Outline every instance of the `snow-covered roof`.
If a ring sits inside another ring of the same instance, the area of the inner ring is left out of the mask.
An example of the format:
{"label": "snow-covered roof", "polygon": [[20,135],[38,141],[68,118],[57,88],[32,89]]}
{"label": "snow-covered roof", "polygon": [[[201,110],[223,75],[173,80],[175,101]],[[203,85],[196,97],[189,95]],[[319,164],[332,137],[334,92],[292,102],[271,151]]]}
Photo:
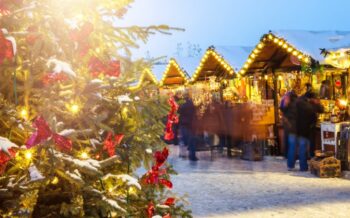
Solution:
{"label": "snow-covered roof", "polygon": [[324,48],[331,51],[336,50],[343,48],[350,48],[350,31],[317,31],[295,30],[278,30],[274,31],[270,31],[273,35],[279,38],[282,38],[299,50],[305,54],[311,56],[314,60],[318,61],[323,65],[325,57],[321,53],[320,49]]}
{"label": "snow-covered roof", "polygon": [[214,46],[214,50],[224,58],[236,72],[241,68],[246,60],[253,49],[255,47],[243,46]]}

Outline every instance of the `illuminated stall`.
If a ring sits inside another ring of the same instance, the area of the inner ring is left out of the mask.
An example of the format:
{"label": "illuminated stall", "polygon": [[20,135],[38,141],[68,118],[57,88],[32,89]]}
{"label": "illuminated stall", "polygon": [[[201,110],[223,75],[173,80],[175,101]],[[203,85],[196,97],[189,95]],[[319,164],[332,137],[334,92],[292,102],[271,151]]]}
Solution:
{"label": "illuminated stall", "polygon": [[169,92],[173,92],[182,91],[185,89],[185,86],[188,82],[189,77],[186,72],[182,69],[175,59],[171,58],[169,62],[162,74],[162,77],[159,83],[160,94],[165,94]]}
{"label": "illuminated stall", "polygon": [[282,118],[279,112],[278,107],[281,97],[288,91],[293,90],[299,95],[306,93],[306,84],[310,83],[314,92],[318,94],[322,99],[321,101],[325,109],[325,113],[320,116],[320,122],[326,121],[330,120],[331,115],[337,107],[335,101],[346,97],[347,77],[349,76],[345,70],[326,63],[323,49],[341,47],[343,43],[348,44],[350,40],[344,40],[349,38],[349,33],[325,31],[324,32],[308,31],[274,31],[265,34],[252,52],[239,72],[241,76],[249,77],[249,88],[248,93],[250,101],[262,103],[269,109],[261,109],[258,114],[262,114],[255,118],[260,119],[269,111],[273,110],[274,117],[273,121],[274,125],[274,136],[278,136],[278,127]]}
{"label": "illuminated stall", "polygon": [[[192,77],[189,83],[193,84],[193,89],[197,91],[198,95],[197,97],[198,101],[202,101],[206,102],[210,101],[210,98],[214,96],[222,101],[237,102],[244,99],[245,93],[245,79],[237,78],[235,73],[241,66],[243,64],[252,48],[248,47],[230,46],[210,46],[203,56]],[[210,96],[206,96],[202,93],[206,93]]]}
{"label": "illuminated stall", "polygon": [[148,69],[144,69],[139,78],[136,82],[136,83],[131,86],[130,89],[133,90],[137,90],[143,87],[144,86],[151,85],[158,86],[158,82],[155,76],[151,70],[147,68]]}

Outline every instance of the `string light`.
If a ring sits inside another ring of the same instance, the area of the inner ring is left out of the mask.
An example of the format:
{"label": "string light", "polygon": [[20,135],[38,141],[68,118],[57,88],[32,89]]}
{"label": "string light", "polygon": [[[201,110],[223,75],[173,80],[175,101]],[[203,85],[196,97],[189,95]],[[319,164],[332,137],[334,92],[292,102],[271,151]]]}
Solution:
{"label": "string light", "polygon": [[20,112],[20,117],[24,119],[28,119],[28,114],[29,116],[28,110],[26,108],[22,108]]}
{"label": "string light", "polygon": [[32,152],[30,150],[26,150],[24,153],[24,155],[25,159],[30,160],[32,159]]}
{"label": "string light", "polygon": [[268,80],[268,75],[265,75],[264,78],[266,80]]}
{"label": "string light", "polygon": [[77,114],[79,112],[80,108],[78,104],[74,103],[70,106],[70,110],[73,114]]}
{"label": "string light", "polygon": [[88,153],[86,151],[82,151],[79,156],[81,159],[89,159],[90,157]]}

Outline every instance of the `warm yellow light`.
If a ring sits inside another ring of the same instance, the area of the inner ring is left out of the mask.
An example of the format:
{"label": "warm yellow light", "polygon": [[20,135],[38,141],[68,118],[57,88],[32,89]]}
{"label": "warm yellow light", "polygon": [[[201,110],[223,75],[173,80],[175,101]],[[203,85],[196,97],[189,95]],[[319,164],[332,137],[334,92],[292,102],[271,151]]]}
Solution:
{"label": "warm yellow light", "polygon": [[52,184],[56,185],[59,181],[58,177],[55,176],[51,182]]}
{"label": "warm yellow light", "polygon": [[307,57],[305,57],[304,60],[304,62],[308,63],[309,62],[309,58]]}
{"label": "warm yellow light", "polygon": [[283,41],[281,41],[277,44],[280,46],[284,45],[283,44]]}
{"label": "warm yellow light", "polygon": [[293,51],[292,53],[295,57],[296,55],[297,57],[298,53],[297,51]]}
{"label": "warm yellow light", "polygon": [[248,58],[247,61],[249,63],[253,62],[252,61],[252,59]]}
{"label": "warm yellow light", "polygon": [[347,100],[343,99],[340,99],[339,102],[340,105],[344,107],[347,106],[347,102],[348,104]]}
{"label": "warm yellow light", "polygon": [[80,156],[81,159],[88,159],[89,158],[89,154],[87,152],[83,151],[84,152],[81,152],[79,156]]}
{"label": "warm yellow light", "polygon": [[129,194],[133,194],[133,195],[137,194],[137,189],[134,187],[132,186],[128,188],[128,190]]}
{"label": "warm yellow light", "polygon": [[261,48],[259,49],[263,48],[264,44],[263,46],[263,43],[259,43],[258,46],[258,48]]}
{"label": "warm yellow light", "polygon": [[250,55],[252,57],[250,58],[255,58],[256,56],[254,53]]}
{"label": "warm yellow light", "polygon": [[292,52],[293,48],[292,47],[288,47],[287,50],[288,52]]}
{"label": "warm yellow light", "polygon": [[268,37],[270,40],[274,38],[273,37],[272,34],[269,34]]}
{"label": "warm yellow light", "polygon": [[283,48],[285,49],[289,46],[286,44],[287,43],[283,44]]}
{"label": "warm yellow light", "polygon": [[27,119],[28,117],[28,112],[26,108],[24,108],[20,111],[20,115],[23,119]]}
{"label": "warm yellow light", "polygon": [[249,65],[248,64],[244,64],[244,67],[242,68],[246,68],[244,69],[248,68]]}
{"label": "warm yellow light", "polygon": [[258,49],[254,49],[253,51],[255,54],[259,53],[259,50]]}
{"label": "warm yellow light", "polygon": [[26,153],[24,155],[27,160],[31,160],[32,158],[32,152],[28,150],[24,152]]}
{"label": "warm yellow light", "polygon": [[279,41],[279,39],[278,38],[274,38],[273,42],[276,43],[280,42]]}
{"label": "warm yellow light", "polygon": [[303,55],[299,54],[297,58],[300,59],[304,58],[303,57]]}
{"label": "warm yellow light", "polygon": [[78,104],[75,103],[70,106],[70,110],[73,114],[77,114],[79,112],[80,108]]}
{"label": "warm yellow light", "polygon": [[278,77],[278,80],[282,81],[280,80],[282,80],[282,76],[280,74]]}
{"label": "warm yellow light", "polygon": [[266,80],[268,80],[268,75],[265,75],[264,78]]}

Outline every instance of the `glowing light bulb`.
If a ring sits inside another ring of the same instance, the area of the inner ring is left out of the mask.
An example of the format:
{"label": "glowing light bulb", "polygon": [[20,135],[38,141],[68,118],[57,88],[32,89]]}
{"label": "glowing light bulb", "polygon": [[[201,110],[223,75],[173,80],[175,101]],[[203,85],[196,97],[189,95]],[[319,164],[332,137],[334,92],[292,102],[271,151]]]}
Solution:
{"label": "glowing light bulb", "polygon": [[340,99],[339,102],[340,105],[344,107],[347,106],[347,102],[348,104],[347,100],[343,99]]}
{"label": "glowing light bulb", "polygon": [[269,34],[268,37],[270,40],[274,38],[273,37],[272,34]]}
{"label": "glowing light bulb", "polygon": [[261,48],[259,49],[263,48],[264,44],[263,46],[263,43],[259,43],[258,46],[258,48]]}
{"label": "glowing light bulb", "polygon": [[244,64],[244,67],[245,69],[248,68],[249,65],[248,64]]}
{"label": "glowing light bulb", "polygon": [[31,160],[32,158],[32,152],[28,150],[27,150],[24,155],[27,160]]}
{"label": "glowing light bulb", "polygon": [[70,110],[73,114],[77,114],[78,113],[80,109],[79,105],[78,105],[74,103],[74,104],[71,105]]}
{"label": "glowing light bulb", "polygon": [[287,49],[288,52],[292,52],[293,48],[289,47]]}
{"label": "glowing light bulb", "polygon": [[298,53],[297,51],[293,51],[292,53],[295,57],[296,55],[297,57]]}
{"label": "glowing light bulb", "polygon": [[304,62],[308,63],[309,62],[309,58],[307,57],[305,57],[304,60]]}
{"label": "glowing light bulb", "polygon": [[280,42],[279,41],[279,39],[278,38],[274,38],[273,42],[276,43]]}
{"label": "glowing light bulb", "polygon": [[299,54],[301,55],[297,55],[299,56],[296,58],[301,59],[303,58],[303,55]]}
{"label": "glowing light bulb", "polygon": [[268,75],[265,75],[264,78],[266,80],[268,80]]}
{"label": "glowing light bulb", "polygon": [[282,76],[280,74],[278,77],[278,80],[282,81],[280,80],[282,80]]}
{"label": "glowing light bulb", "polygon": [[250,59],[249,57],[247,60],[248,63],[251,63],[252,61],[251,57]]}
{"label": "glowing light bulb", "polygon": [[24,108],[20,111],[20,115],[23,119],[27,119],[28,117],[28,112],[26,108]]}
{"label": "glowing light bulb", "polygon": [[88,159],[89,158],[89,154],[87,152],[83,151],[82,153],[81,151],[80,158],[84,159]]}

